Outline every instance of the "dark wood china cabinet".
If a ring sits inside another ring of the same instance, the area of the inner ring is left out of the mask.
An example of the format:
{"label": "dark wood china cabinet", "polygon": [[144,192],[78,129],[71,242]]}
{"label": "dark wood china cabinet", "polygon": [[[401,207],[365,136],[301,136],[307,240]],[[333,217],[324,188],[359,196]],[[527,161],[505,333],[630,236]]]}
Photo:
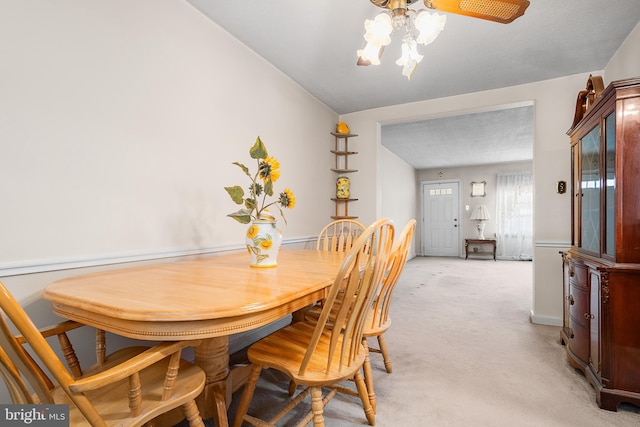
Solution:
{"label": "dark wood china cabinet", "polygon": [[614,81],[605,88],[600,77],[589,77],[586,89],[579,93],[574,121],[569,132],[571,147],[572,232],[570,249],[563,253],[564,318],[561,339],[565,346],[570,364],[583,372],[595,390],[597,403],[602,409],[616,410],[620,403],[625,402],[640,406],[640,78]]}

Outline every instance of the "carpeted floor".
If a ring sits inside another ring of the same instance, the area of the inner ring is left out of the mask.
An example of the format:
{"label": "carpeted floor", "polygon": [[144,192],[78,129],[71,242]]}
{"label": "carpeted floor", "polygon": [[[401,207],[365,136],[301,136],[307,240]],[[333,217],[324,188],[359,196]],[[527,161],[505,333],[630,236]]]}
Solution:
{"label": "carpeted floor", "polygon": [[[566,361],[564,349],[559,340],[559,327],[536,325],[530,323],[532,263],[524,261],[464,260],[456,258],[418,257],[408,262],[397,288],[392,307],[393,324],[385,336],[388,343],[393,364],[393,374],[386,374],[380,355],[372,354],[377,402],[376,425],[385,427],[410,426],[553,427],[570,426],[592,427],[613,426],[640,426],[640,408],[623,404],[616,413],[597,408],[594,392],[582,374],[570,367]],[[249,412],[256,416],[271,411],[276,404],[285,400],[288,381],[277,372],[267,371],[261,378]],[[339,395],[325,409],[325,425],[332,426],[368,425],[357,398]],[[242,388],[235,396],[228,415],[232,421]]]}

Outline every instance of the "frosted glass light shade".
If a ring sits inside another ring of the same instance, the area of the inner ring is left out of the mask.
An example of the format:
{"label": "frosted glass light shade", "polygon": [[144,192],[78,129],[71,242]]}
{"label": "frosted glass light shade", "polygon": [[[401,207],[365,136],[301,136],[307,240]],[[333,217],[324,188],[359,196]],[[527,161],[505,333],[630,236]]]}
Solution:
{"label": "frosted glass light shade", "polygon": [[367,42],[380,46],[386,46],[392,41],[390,36],[393,30],[391,17],[385,13],[381,13],[374,18],[374,20],[366,20],[364,25],[366,31],[364,37]]}
{"label": "frosted glass light shade", "polygon": [[371,43],[367,43],[364,49],[359,50],[356,52],[359,58],[365,61],[369,61],[371,65],[380,65],[380,52],[381,46]]}
{"label": "frosted glass light shade", "polygon": [[418,53],[417,48],[417,43],[409,33],[403,38],[402,49],[402,55],[396,62],[396,64],[402,66],[403,68],[402,74],[410,79],[413,72],[416,68],[417,64],[421,62],[424,56]]}
{"label": "frosted glass light shade", "polygon": [[425,10],[420,10],[416,16],[415,21],[415,26],[420,32],[416,40],[419,44],[427,45],[434,41],[445,26],[446,20],[446,16],[435,13],[430,13]]}

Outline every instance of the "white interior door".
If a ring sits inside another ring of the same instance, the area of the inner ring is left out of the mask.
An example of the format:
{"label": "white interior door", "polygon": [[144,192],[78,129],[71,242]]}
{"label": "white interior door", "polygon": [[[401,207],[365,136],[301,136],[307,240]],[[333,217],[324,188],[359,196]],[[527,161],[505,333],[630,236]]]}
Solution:
{"label": "white interior door", "polygon": [[422,238],[422,254],[429,256],[459,256],[459,232],[460,228],[459,213],[459,182],[422,183],[422,213],[423,217]]}

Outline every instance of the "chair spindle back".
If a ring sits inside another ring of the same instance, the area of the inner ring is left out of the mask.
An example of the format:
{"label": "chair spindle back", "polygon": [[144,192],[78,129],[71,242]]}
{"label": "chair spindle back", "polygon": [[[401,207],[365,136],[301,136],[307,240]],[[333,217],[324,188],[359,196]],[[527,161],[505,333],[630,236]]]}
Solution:
{"label": "chair spindle back", "polygon": [[330,371],[333,364],[337,363],[339,368],[350,365],[364,349],[361,343],[365,320],[386,271],[393,243],[394,233],[393,223],[387,219],[380,219],[367,228],[353,244],[341,266],[327,297],[315,327],[312,339],[300,367],[299,373],[304,375],[321,335],[327,333],[331,335],[326,370]]}

